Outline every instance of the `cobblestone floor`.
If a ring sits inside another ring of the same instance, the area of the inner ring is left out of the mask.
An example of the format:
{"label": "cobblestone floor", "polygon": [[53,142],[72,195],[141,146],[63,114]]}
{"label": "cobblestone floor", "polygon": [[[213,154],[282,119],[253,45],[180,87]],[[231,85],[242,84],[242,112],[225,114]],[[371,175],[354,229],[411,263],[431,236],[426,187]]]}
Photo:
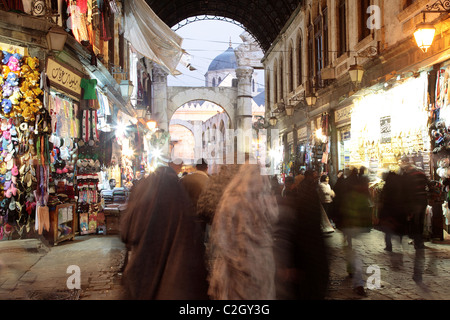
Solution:
{"label": "cobblestone floor", "polygon": [[[0,242],[0,300],[119,300],[121,296],[121,276],[120,271],[125,253],[124,247],[117,236],[83,236],[50,248],[34,240],[7,243]],[[450,296],[450,242],[426,242],[423,282],[418,284],[412,278],[416,252],[412,244],[408,244],[409,239],[404,239],[402,246],[394,239],[393,252],[384,251],[384,242],[382,233],[375,230],[362,236],[360,242],[354,244],[361,247],[363,270],[368,271],[365,277],[370,278],[375,268],[380,271],[380,286],[367,292],[367,297],[362,297],[353,292],[351,280],[347,274],[343,246],[343,235],[339,232],[335,232],[325,237],[329,252],[330,268],[330,282],[327,300],[447,300]],[[66,284],[71,274],[68,270],[69,266],[78,266],[81,273],[81,290],[69,290]]]}

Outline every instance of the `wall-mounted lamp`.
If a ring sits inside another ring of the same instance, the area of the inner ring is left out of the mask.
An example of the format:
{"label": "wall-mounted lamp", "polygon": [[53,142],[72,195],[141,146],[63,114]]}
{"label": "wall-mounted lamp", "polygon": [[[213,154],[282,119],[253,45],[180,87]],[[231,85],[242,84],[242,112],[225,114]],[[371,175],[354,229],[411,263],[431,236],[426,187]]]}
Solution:
{"label": "wall-mounted lamp", "polygon": [[48,47],[50,50],[61,51],[63,50],[68,36],[67,32],[62,28],[58,26],[54,26],[49,29],[49,30],[46,37],[47,41]]}
{"label": "wall-mounted lamp", "polygon": [[122,80],[120,84],[120,86],[121,94],[124,99],[128,99],[132,94],[134,87],[133,83],[131,81],[127,80]]}
{"label": "wall-mounted lamp", "polygon": [[423,22],[418,25],[414,33],[414,37],[419,48],[425,53],[427,52],[427,51],[431,46],[433,42],[436,30],[432,24],[428,23],[425,22],[425,11],[423,14]]}
{"label": "wall-mounted lamp", "polygon": [[315,93],[310,93],[306,95],[305,94],[305,99],[306,103],[308,106],[312,106],[316,104],[317,100],[317,97]]}
{"label": "wall-mounted lamp", "polygon": [[269,119],[269,122],[270,126],[275,126],[277,123],[277,119],[276,117],[272,115]]}
{"label": "wall-mounted lamp", "polygon": [[445,13],[450,14],[450,2],[447,1],[438,0],[431,5],[427,5],[425,10],[421,11],[423,15],[423,22],[417,25],[416,29],[414,33],[414,37],[419,48],[425,53],[431,46],[433,42],[436,30],[432,23],[425,23],[425,13]]}
{"label": "wall-mounted lamp", "polygon": [[359,51],[355,57],[355,64],[351,65],[349,69],[349,73],[352,83],[357,87],[361,84],[363,76],[365,71],[363,67],[357,63],[357,58],[359,57],[366,58],[370,58],[374,57],[378,55],[378,46],[370,46],[360,52]]}
{"label": "wall-mounted lamp", "polygon": [[292,105],[286,105],[285,109],[287,117],[288,116],[292,116],[294,113],[294,106]]}
{"label": "wall-mounted lamp", "polygon": [[154,131],[156,129],[157,125],[156,121],[152,120],[151,120],[147,122],[147,126],[149,130]]}
{"label": "wall-mounted lamp", "polygon": [[355,64],[351,65],[349,69],[349,73],[351,80],[356,87],[362,82],[363,74],[364,76],[364,71],[363,67],[357,64],[357,58],[355,55]]}

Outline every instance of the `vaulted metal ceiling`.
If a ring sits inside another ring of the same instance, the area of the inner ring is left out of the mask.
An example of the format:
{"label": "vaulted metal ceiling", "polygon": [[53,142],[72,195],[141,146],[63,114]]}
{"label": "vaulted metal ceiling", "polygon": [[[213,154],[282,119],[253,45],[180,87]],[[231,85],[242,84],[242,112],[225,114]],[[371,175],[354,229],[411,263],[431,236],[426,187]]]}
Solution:
{"label": "vaulted metal ceiling", "polygon": [[224,17],[234,20],[242,24],[247,31],[255,37],[264,52],[268,50],[292,14],[303,0],[145,0],[151,8],[170,28],[174,26],[185,19],[197,16],[206,15]]}

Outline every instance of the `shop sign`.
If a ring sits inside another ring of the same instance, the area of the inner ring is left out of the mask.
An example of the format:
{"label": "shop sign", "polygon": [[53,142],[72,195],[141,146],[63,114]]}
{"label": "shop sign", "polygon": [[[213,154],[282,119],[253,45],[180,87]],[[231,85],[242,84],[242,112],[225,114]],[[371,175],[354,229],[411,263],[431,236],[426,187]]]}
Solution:
{"label": "shop sign", "polygon": [[337,123],[346,122],[351,120],[351,117],[353,106],[348,106],[341,109],[335,111],[335,123]]}
{"label": "shop sign", "polygon": [[351,140],[351,131],[349,130],[347,131],[343,131],[342,133],[341,140],[343,141],[347,141]]}
{"label": "shop sign", "polygon": [[380,143],[390,143],[391,141],[391,117],[389,116],[384,117],[380,118],[380,127],[381,139]]}
{"label": "shop sign", "polygon": [[48,57],[47,62],[47,66],[46,73],[49,78],[51,86],[73,95],[78,98],[81,98],[81,83],[82,75],[78,72],[67,66],[65,66],[58,62]]}
{"label": "shop sign", "polygon": [[0,50],[9,52],[10,53],[17,53],[23,56],[27,56],[28,55],[27,48],[17,46],[5,43],[1,43],[0,41]]}
{"label": "shop sign", "polygon": [[289,132],[287,135],[287,142],[288,144],[292,144],[294,140],[293,136],[293,132]]}

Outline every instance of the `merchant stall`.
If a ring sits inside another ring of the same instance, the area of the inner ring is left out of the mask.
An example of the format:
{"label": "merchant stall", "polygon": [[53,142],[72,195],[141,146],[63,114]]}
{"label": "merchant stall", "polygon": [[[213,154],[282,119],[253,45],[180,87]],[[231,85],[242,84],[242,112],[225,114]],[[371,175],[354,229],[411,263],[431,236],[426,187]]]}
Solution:
{"label": "merchant stall", "polygon": [[[0,118],[1,122],[1,137],[0,176],[1,193],[0,212],[0,240],[23,239],[35,237],[51,230],[51,214],[48,205],[52,158],[51,154],[50,137],[52,133],[48,81],[46,74],[40,71],[40,62],[38,58],[28,56],[26,48],[3,45],[1,64],[1,91],[2,97]],[[73,225],[67,224],[67,233],[73,233]]]}
{"label": "merchant stall", "polygon": [[[344,155],[350,153],[348,164],[349,168],[366,168],[365,172],[369,177],[370,183],[369,187],[372,197],[374,222],[377,222],[379,197],[384,184],[383,174],[390,171],[399,173],[401,163],[407,161],[423,170],[429,179],[431,178],[430,145],[430,139],[428,133],[428,119],[427,102],[428,78],[425,72],[418,76],[399,80],[393,84],[386,84],[383,89],[375,90],[358,100],[354,100],[351,115],[350,133],[345,139]],[[348,165],[346,158],[344,164]]]}
{"label": "merchant stall", "polygon": [[429,213],[432,227],[431,232],[435,238],[439,238],[443,240],[443,230],[449,232],[450,218],[450,213],[448,208],[450,189],[450,98],[449,85],[450,71],[449,61],[436,68],[432,73],[435,77],[435,91],[431,93],[431,103],[433,107],[430,113],[430,132],[432,140],[432,160],[434,179],[431,191],[430,203],[431,209]]}
{"label": "merchant stall", "polygon": [[54,244],[73,238],[78,230],[78,224],[76,192],[76,163],[78,156],[78,149],[77,142],[80,135],[78,115],[80,107],[81,96],[82,90],[80,86],[83,77],[83,73],[49,56],[47,60],[45,75],[49,84],[45,88],[45,101],[48,106],[50,116],[48,145],[50,146],[49,153],[49,159],[48,198],[47,204],[50,212],[50,231],[44,235]]}

